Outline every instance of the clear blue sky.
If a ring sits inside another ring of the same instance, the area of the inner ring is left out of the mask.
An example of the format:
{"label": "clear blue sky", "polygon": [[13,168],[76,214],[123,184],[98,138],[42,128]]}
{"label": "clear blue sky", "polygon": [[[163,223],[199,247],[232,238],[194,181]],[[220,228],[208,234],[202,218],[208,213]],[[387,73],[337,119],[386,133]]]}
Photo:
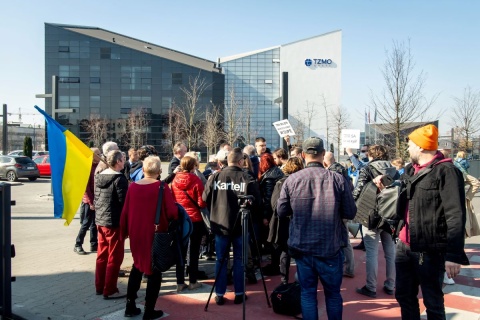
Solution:
{"label": "clear blue sky", "polygon": [[[478,57],[480,52],[480,1],[471,0],[447,1],[364,1],[360,0],[344,1],[289,1],[285,0],[203,1],[165,1],[161,0],[113,1],[108,0],[96,1],[44,1],[5,1],[1,7],[0,32],[0,104],[7,103],[10,112],[17,113],[21,107],[24,122],[41,122],[42,117],[26,115],[35,113],[34,105],[44,106],[44,99],[36,99],[35,94],[44,92],[44,22],[95,26],[214,61],[218,58],[287,43],[339,29],[343,30],[342,51],[342,105],[350,110],[354,128],[363,129],[363,113],[370,103],[370,92],[380,93],[384,86],[381,70],[385,60],[385,50],[392,48],[392,41],[411,41],[411,48],[416,64],[416,71],[423,71],[428,75],[425,93],[427,97],[440,93],[435,105],[436,109],[450,109],[453,104],[452,96],[461,96],[466,85],[479,90],[480,61]],[[440,123],[440,130],[443,135],[450,127],[451,112],[447,110]],[[15,115],[10,120],[18,120]]]}

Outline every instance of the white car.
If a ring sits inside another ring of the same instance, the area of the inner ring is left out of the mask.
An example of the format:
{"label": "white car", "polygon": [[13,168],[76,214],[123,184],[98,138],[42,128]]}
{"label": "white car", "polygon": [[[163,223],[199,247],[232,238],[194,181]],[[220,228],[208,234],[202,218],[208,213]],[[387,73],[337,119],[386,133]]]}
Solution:
{"label": "white car", "polygon": [[[47,155],[50,153],[47,151],[43,151],[33,150],[32,153],[32,158],[35,157],[43,155]],[[24,155],[23,150],[14,150],[7,154],[10,155],[22,156]]]}

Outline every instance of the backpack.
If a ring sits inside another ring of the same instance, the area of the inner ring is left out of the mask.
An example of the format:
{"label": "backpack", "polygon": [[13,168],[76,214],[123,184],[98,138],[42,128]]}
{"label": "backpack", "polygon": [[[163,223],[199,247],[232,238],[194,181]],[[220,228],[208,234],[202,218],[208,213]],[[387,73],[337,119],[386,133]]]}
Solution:
{"label": "backpack", "polygon": [[193,224],[188,214],[181,204],[176,203],[178,210],[178,220],[176,221],[177,225],[175,231],[177,234],[178,251],[182,253],[178,255],[177,263],[182,266],[185,264],[184,257],[188,247],[190,237],[193,231]]}
{"label": "backpack", "polygon": [[275,288],[270,296],[274,312],[280,314],[292,316],[296,316],[302,312],[301,307],[301,285],[297,282],[286,284],[281,284]]}
{"label": "backpack", "polygon": [[130,175],[131,181],[135,182],[142,179],[144,175],[143,176],[143,172],[142,167],[141,167],[137,169],[132,173],[130,173]]}

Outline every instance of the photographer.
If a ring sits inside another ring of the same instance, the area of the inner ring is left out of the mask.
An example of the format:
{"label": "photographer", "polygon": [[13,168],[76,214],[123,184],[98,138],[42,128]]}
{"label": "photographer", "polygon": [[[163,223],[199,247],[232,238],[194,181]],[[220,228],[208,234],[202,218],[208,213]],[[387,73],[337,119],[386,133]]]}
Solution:
{"label": "photographer", "polygon": [[210,210],[210,217],[212,232],[215,236],[217,257],[216,255],[216,269],[215,271],[217,280],[216,289],[216,296],[215,300],[218,305],[225,304],[224,295],[226,291],[227,277],[227,262],[222,260],[228,257],[229,244],[233,244],[234,264],[233,262],[235,296],[234,303],[238,304],[242,303],[244,294],[242,259],[242,233],[239,215],[240,208],[239,201],[239,196],[250,195],[254,196],[254,201],[250,209],[255,213],[260,204],[261,196],[258,187],[254,178],[242,170],[244,159],[241,149],[235,148],[229,153],[227,158],[228,166],[221,171],[214,174],[208,181],[203,194],[202,198],[207,203]]}

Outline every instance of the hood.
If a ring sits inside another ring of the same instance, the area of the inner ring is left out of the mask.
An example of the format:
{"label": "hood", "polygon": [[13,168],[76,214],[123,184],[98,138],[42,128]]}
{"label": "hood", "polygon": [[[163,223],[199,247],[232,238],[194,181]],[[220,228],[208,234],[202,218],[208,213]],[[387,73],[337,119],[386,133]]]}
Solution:
{"label": "hood", "polygon": [[175,175],[175,177],[173,183],[175,186],[181,190],[186,190],[190,189],[193,184],[193,180],[192,176],[196,176],[192,173],[180,172]]}
{"label": "hood", "polygon": [[374,160],[369,163],[369,167],[370,166],[375,169],[378,173],[382,175],[386,175],[393,179],[394,179],[397,174],[397,172],[396,168],[392,166],[390,162],[385,160]]}
{"label": "hood", "polygon": [[340,163],[336,162],[330,165],[332,166],[328,167],[328,170],[336,172],[342,175],[346,175],[344,173],[346,170]]}
{"label": "hood", "polygon": [[273,167],[268,170],[262,175],[261,180],[268,179],[272,179],[276,180],[282,178],[284,175],[280,168],[276,166],[274,167]]}
{"label": "hood", "polygon": [[121,174],[112,170],[114,173],[107,172],[108,169],[99,174],[98,173],[95,177],[95,185],[100,188],[108,188],[117,179],[121,177]]}

